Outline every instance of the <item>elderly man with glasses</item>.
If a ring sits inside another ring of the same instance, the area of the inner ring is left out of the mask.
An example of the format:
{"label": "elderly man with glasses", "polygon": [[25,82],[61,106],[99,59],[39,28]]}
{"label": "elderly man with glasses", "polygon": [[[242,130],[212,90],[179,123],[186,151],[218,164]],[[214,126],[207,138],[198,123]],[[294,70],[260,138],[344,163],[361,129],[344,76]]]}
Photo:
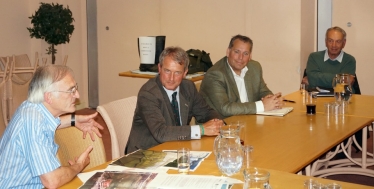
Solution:
{"label": "elderly man with glasses", "polygon": [[71,126],[74,126],[83,132],[84,139],[88,133],[93,141],[96,135],[101,137],[99,130],[104,128],[93,119],[98,114],[84,115],[67,114],[75,111],[75,101],[79,96],[78,87],[75,81],[72,70],[66,66],[56,65],[38,67],[30,83],[28,93],[28,99],[19,106],[8,125],[0,141],[0,188],[57,188],[71,180],[89,164],[89,154],[93,146],[88,147],[80,156],[73,160],[69,160],[70,166],[62,166],[56,156],[58,148],[58,146],[54,141],[55,130]]}

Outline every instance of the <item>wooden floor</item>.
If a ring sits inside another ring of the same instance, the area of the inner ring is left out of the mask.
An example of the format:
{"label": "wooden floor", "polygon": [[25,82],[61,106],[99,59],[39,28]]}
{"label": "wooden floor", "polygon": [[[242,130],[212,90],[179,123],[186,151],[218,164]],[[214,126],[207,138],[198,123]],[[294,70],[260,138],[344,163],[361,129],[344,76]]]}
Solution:
{"label": "wooden floor", "polygon": [[[365,185],[374,186],[374,178],[369,177],[365,176],[353,175],[336,175],[327,177],[329,179],[342,181],[360,184]],[[106,154],[107,160],[111,160],[111,146],[110,135],[105,123],[103,119],[99,114],[96,119],[97,122],[104,126],[105,129],[101,132],[103,136],[102,138],[104,143]],[[96,111],[97,110],[93,109],[85,108],[87,109],[77,110],[76,114],[81,114],[85,115],[86,114],[90,114],[96,112]],[[373,151],[373,135],[371,131],[370,137],[368,140],[368,151],[371,152]],[[354,154],[354,157],[361,157],[360,153],[351,152]],[[374,167],[371,167],[371,169],[374,169]]]}

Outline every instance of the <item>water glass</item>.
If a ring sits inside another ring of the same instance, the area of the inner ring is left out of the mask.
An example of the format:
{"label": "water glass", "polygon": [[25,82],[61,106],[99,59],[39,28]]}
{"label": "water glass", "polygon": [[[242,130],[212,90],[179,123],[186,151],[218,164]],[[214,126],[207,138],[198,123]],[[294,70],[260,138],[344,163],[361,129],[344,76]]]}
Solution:
{"label": "water glass", "polygon": [[309,180],[305,180],[304,183],[304,189],[314,189],[314,187],[318,184],[315,180],[311,179],[307,179]]}
{"label": "water glass", "polygon": [[324,112],[326,116],[332,115],[333,113],[332,112],[332,108],[331,108],[333,105],[333,103],[327,102],[325,103],[324,104]]}
{"label": "water glass", "polygon": [[243,167],[244,169],[248,169],[250,166],[250,164],[252,160],[252,156],[253,146],[249,145],[243,145]]}
{"label": "water glass", "polygon": [[314,184],[316,185],[312,188],[315,189],[326,189],[326,185],[325,185],[321,183],[316,183],[318,184]]}
{"label": "water glass", "polygon": [[188,173],[190,169],[190,152],[188,148],[182,148],[178,150],[177,149],[177,154],[178,172],[181,174],[188,174]]}
{"label": "water glass", "polygon": [[300,83],[300,93],[302,94],[306,94],[307,89],[307,85],[302,83],[301,85]]}
{"label": "water glass", "polygon": [[243,188],[246,189],[254,189],[252,188],[261,189],[271,189],[269,182],[270,173],[267,171],[262,169],[254,168],[247,168],[249,169],[244,169],[243,173],[245,182]]}
{"label": "water glass", "polygon": [[341,189],[342,188],[339,184],[333,183],[332,184],[328,184],[326,188],[329,189]]}

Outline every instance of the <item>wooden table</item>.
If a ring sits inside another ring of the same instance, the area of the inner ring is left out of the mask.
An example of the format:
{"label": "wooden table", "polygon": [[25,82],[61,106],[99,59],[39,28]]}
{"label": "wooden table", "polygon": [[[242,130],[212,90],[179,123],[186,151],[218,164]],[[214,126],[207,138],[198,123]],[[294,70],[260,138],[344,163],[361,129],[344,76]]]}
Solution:
{"label": "wooden table", "polygon": [[[332,172],[338,173],[339,172],[349,174],[356,174],[369,176],[374,177],[374,171],[366,169],[369,166],[374,165],[373,155],[367,152],[367,126],[361,131],[363,132],[362,141],[362,145],[361,158],[352,158],[350,153],[350,145],[344,150],[348,152],[345,159],[335,161],[331,161],[327,159],[323,160],[322,159],[317,162],[321,164],[326,162],[330,165],[345,165],[340,167],[339,167],[328,170],[323,170],[315,171],[317,165],[315,163],[311,171],[311,175],[315,175],[322,176],[325,174]],[[372,108],[372,104],[374,104],[374,96],[364,95],[352,95],[351,99],[346,112],[344,115],[333,115],[327,116],[324,112],[324,104],[328,102],[334,102],[336,98],[332,97],[318,97],[317,100],[316,111],[318,115],[323,115],[330,119],[338,119],[350,117],[363,117],[371,119],[371,122],[367,124],[371,126],[374,119],[374,108]],[[288,100],[293,100],[297,103],[291,103],[287,102],[284,106],[290,106],[294,107],[294,111],[306,112],[305,95],[300,94],[300,91],[295,92],[285,96],[284,98]],[[344,148],[340,145],[342,150]],[[368,158],[369,155],[372,158]]]}
{"label": "wooden table", "polygon": [[[230,117],[225,120],[228,123],[239,120],[245,122],[245,144],[254,145],[252,166],[264,168],[271,172],[270,183],[273,188],[302,188],[304,180],[310,177],[293,174],[298,172],[335,146],[372,122],[373,118],[365,116],[354,116],[355,113],[359,114],[361,110],[357,109],[352,106],[352,115],[329,118],[322,113],[324,109],[318,109],[319,104],[317,104],[317,114],[311,116],[305,114],[305,107],[302,103],[299,91],[286,96],[287,99],[296,100],[296,104],[288,103],[286,104],[295,107],[294,111],[282,117],[247,115]],[[192,150],[203,150],[212,151],[214,137],[204,137],[200,140],[180,141],[175,141],[167,142],[151,148],[153,150],[174,150],[182,147],[186,147]],[[215,162],[213,153],[206,159],[196,171],[190,174],[198,174],[221,175]],[[338,182],[344,189],[351,188],[372,188],[365,186],[317,178],[313,178],[323,183],[327,183]],[[61,188],[77,188],[83,183],[76,177],[73,181]],[[354,96],[352,104],[356,102],[361,108],[366,106],[363,99],[357,99]],[[243,180],[242,174],[238,173],[231,177]],[[104,168],[107,164],[97,167],[98,170]],[[175,170],[168,170],[170,174],[177,173]],[[241,188],[241,186],[236,184],[234,188]],[[323,103],[323,100],[318,99],[318,103]],[[371,100],[372,97],[365,100]]]}
{"label": "wooden table", "polygon": [[[273,189],[281,189],[302,188],[305,180],[312,178],[317,181],[324,184],[337,183],[341,185],[345,189],[368,189],[372,187],[350,183],[319,178],[304,176],[271,169],[265,169],[270,172],[270,183]],[[163,144],[151,148],[152,150],[175,149],[182,147],[188,147],[192,149],[211,150],[207,145],[210,141],[211,144],[213,137],[204,137],[201,144],[196,140],[192,141],[174,142],[167,142]],[[214,155],[212,154],[205,160],[204,160],[200,166],[195,172],[191,172],[190,174],[195,175],[213,175],[218,176],[222,175],[217,166],[214,159]],[[67,189],[78,188],[83,184],[77,176],[72,181],[61,187],[63,189]],[[243,181],[243,177],[241,173],[234,174],[232,177]],[[110,162],[104,164],[97,167],[91,170],[104,169]],[[232,188],[236,189],[240,189],[243,187],[241,184],[237,184]],[[177,170],[169,170],[168,173],[171,174],[177,174]],[[281,164],[279,160],[276,161]]]}
{"label": "wooden table", "polygon": [[[374,110],[373,106],[374,102],[374,96],[366,95],[357,95],[353,94],[349,104],[348,107],[347,111],[345,115],[351,116],[362,117],[372,118],[374,121]],[[306,112],[306,110],[305,99],[304,101],[305,96],[301,95],[299,91],[297,91],[292,93],[285,96],[283,97],[288,100],[293,100],[297,103],[292,103],[286,102],[285,106],[295,107],[294,108],[294,110],[299,111]],[[324,113],[324,103],[329,102],[334,102],[336,98],[332,97],[318,97],[317,99],[316,112],[319,113]]]}
{"label": "wooden table", "polygon": [[[155,75],[142,74],[132,73],[131,71],[127,71],[125,72],[121,72],[120,71],[119,76],[127,77],[138,78],[150,79],[155,77]],[[197,77],[193,77],[188,80],[190,80],[194,82],[199,81],[200,81],[205,77],[203,76],[195,76]]]}

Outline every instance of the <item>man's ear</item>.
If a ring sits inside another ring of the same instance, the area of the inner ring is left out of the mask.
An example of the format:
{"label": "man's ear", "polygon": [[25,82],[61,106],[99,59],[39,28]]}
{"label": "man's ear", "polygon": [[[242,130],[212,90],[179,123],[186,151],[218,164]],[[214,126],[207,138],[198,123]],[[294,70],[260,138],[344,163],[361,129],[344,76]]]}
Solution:
{"label": "man's ear", "polygon": [[161,67],[160,62],[158,65],[158,72],[160,75]]}
{"label": "man's ear", "polygon": [[183,75],[183,78],[185,78],[188,72],[188,68],[186,68]]}
{"label": "man's ear", "polygon": [[45,92],[44,95],[44,101],[49,104],[52,104],[52,93],[50,92]]}
{"label": "man's ear", "polygon": [[228,47],[226,51],[226,55],[228,58],[230,51],[230,49]]}

